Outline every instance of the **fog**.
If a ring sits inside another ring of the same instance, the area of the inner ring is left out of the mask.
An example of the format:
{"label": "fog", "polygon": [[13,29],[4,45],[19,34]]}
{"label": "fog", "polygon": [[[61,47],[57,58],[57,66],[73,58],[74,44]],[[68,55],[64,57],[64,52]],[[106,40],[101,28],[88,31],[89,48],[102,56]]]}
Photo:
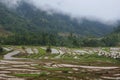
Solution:
{"label": "fog", "polygon": [[[91,19],[98,19],[102,21],[114,21],[112,22],[119,20],[120,20],[120,0],[23,0],[29,3],[34,5],[36,8],[44,10],[48,12],[54,11],[55,12],[59,12],[70,15],[72,17],[78,18],[85,17]],[[17,7],[19,5],[20,1],[24,1],[22,0],[0,0],[0,1],[5,3],[11,7],[14,7],[12,6]]]}

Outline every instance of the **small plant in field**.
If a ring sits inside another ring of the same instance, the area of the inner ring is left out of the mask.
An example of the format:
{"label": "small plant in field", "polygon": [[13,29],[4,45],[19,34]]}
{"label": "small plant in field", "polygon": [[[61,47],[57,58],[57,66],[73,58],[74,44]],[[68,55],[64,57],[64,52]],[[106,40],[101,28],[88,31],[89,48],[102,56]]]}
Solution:
{"label": "small plant in field", "polygon": [[14,76],[19,77],[39,77],[39,74],[14,74]]}
{"label": "small plant in field", "polygon": [[38,75],[41,76],[47,76],[47,72],[42,72]]}
{"label": "small plant in field", "polygon": [[68,73],[68,71],[62,71],[62,73]]}
{"label": "small plant in field", "polygon": [[24,50],[25,50],[25,47],[24,46],[20,47]]}

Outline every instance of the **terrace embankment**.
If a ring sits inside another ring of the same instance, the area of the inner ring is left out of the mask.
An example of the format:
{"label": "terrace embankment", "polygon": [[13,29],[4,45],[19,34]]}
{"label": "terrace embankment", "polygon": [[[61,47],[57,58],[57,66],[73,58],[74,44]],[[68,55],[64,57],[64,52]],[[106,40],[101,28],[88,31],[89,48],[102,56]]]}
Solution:
{"label": "terrace embankment", "polygon": [[[83,50],[77,50],[61,48],[54,48],[52,53],[50,54],[45,53],[44,49],[43,49],[40,47],[30,47],[25,49],[17,48],[13,49],[12,51],[5,55],[3,60],[0,60],[0,80],[44,80],[48,79],[53,80],[91,80],[120,80],[120,62],[113,59],[111,61],[111,58],[103,58],[100,56],[93,55],[93,53],[98,51],[98,49],[86,49],[86,52],[83,48]],[[20,57],[27,56],[29,57],[21,58]],[[36,57],[38,57],[38,59],[33,59]],[[93,56],[91,56],[87,54],[91,54]],[[90,50],[93,51],[93,52],[88,51]],[[117,62],[112,62],[112,61],[116,61]],[[69,51],[71,52],[66,52]],[[77,54],[79,53],[80,55]],[[73,57],[70,56],[72,55]],[[94,61],[92,60],[95,59]],[[75,53],[72,53],[73,52]],[[91,53],[88,53],[89,52]],[[76,54],[78,55],[75,55]],[[21,56],[18,56],[19,55]]]}

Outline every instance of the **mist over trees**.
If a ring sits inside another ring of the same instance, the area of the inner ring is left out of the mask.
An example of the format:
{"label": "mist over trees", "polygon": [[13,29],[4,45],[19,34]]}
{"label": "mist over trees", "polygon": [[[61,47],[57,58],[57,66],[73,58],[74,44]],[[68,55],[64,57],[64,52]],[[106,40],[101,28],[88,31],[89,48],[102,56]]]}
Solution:
{"label": "mist over trees", "polygon": [[[83,19],[82,23],[78,22],[78,20],[77,19],[71,20],[69,16],[61,14],[48,15],[46,12],[39,10],[34,10],[32,5],[26,3],[22,3],[17,9],[13,9],[11,10],[6,8],[5,5],[4,5],[0,3],[0,31],[1,29],[0,34],[5,34],[5,36],[0,35],[0,38],[1,44],[12,45],[45,45],[58,46],[77,47],[90,47],[109,46],[119,46],[120,44],[120,37],[119,33],[120,31],[120,27],[116,28],[114,32],[112,32],[113,28],[114,27],[105,24],[98,21],[92,21],[85,19]],[[62,33],[62,35],[59,34]]]}

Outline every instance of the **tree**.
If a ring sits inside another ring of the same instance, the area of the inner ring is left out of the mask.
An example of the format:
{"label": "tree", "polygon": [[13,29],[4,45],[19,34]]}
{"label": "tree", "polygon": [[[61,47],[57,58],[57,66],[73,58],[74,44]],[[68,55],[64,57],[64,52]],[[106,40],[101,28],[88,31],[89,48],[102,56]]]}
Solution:
{"label": "tree", "polygon": [[117,34],[112,34],[102,39],[102,40],[105,44],[107,46],[118,46],[120,41],[120,34],[119,33]]}

